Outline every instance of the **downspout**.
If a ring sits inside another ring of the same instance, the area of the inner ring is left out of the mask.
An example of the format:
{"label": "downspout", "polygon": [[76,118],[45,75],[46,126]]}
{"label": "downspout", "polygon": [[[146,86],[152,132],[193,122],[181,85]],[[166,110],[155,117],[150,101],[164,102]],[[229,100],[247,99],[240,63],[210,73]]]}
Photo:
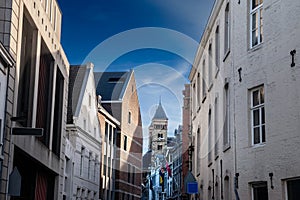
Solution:
{"label": "downspout", "polygon": [[[238,190],[238,178],[239,174],[237,171],[237,149],[236,144],[237,146],[236,139],[236,117],[235,96],[236,98],[235,89],[235,71],[234,58],[235,60],[234,54],[234,50],[232,47],[232,67],[233,73],[232,71],[233,79],[233,90],[234,94],[233,107],[234,117],[233,121],[234,127],[233,125],[234,131],[233,130],[234,134],[234,172],[235,176],[234,181],[234,191],[236,200],[240,200]],[[234,27],[235,23],[234,17],[231,16],[234,16],[234,10],[232,5],[231,8],[232,15],[230,15],[230,18],[232,18],[232,29],[230,30],[235,30]],[[235,31],[230,31],[230,36],[234,35],[232,33]],[[231,42],[232,40],[233,36],[232,38],[231,36]]]}

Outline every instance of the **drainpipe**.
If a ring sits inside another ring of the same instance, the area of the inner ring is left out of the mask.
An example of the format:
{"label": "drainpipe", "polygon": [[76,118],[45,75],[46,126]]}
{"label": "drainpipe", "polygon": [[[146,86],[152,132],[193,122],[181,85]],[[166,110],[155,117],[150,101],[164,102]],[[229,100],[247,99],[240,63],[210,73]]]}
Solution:
{"label": "drainpipe", "polygon": [[[236,131],[236,114],[235,99],[234,97],[233,103],[234,119],[233,124],[234,132],[233,130],[234,136],[234,171],[235,175],[234,182],[234,191],[236,199],[236,200],[240,200],[238,192],[238,178],[239,174],[237,171],[237,141],[236,143],[237,138]],[[234,59],[235,59],[234,54],[234,50],[233,47],[231,52],[232,54],[232,58],[233,82],[233,89],[234,95],[232,96],[236,97],[236,93],[235,95],[236,90],[235,87],[236,82]],[[236,30],[234,29],[235,25],[235,18],[233,17],[234,15],[233,3],[231,3],[231,9],[232,15],[230,15],[232,19],[232,29],[230,30]],[[234,31],[230,31],[230,34],[233,35]],[[232,38],[231,36],[231,40],[232,41],[233,36]]]}

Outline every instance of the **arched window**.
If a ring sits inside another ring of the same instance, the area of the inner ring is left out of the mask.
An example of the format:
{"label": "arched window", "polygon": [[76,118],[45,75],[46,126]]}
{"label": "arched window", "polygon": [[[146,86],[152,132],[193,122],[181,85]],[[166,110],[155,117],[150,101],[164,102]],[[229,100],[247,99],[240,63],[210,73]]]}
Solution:
{"label": "arched window", "polygon": [[225,10],[225,22],[224,43],[224,52],[226,55],[229,51],[230,47],[230,12],[229,3],[227,3]]}

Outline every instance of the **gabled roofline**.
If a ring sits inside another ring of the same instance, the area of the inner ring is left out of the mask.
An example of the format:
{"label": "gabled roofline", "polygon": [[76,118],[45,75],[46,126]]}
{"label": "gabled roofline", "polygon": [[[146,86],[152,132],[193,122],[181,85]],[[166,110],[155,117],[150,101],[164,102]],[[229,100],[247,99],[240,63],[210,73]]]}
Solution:
{"label": "gabled roofline", "polygon": [[227,0],[215,0],[214,4],[213,6],[209,17],[205,28],[202,35],[198,48],[196,52],[194,60],[191,71],[190,70],[189,78],[190,82],[192,80],[196,72],[196,70],[199,64],[202,57],[198,55],[202,55],[207,42],[209,38],[210,34],[212,30],[212,26],[213,26],[219,13],[222,6],[223,2],[227,3],[229,1]]}
{"label": "gabled roofline", "polygon": [[88,80],[91,70],[92,69],[94,65],[92,63],[88,63],[84,66],[86,66],[86,70],[83,81],[83,84],[82,84],[79,96],[79,98],[76,108],[76,110],[73,117],[78,117],[79,115],[80,110],[82,105],[83,100],[85,91],[87,84]]}
{"label": "gabled roofline", "polygon": [[126,79],[123,86],[121,93],[120,92],[119,100],[123,101],[124,95],[128,87],[129,83],[129,80],[130,82],[132,75],[133,77],[133,69],[130,69],[130,71],[125,73],[126,75],[126,73],[130,73],[126,78]]}

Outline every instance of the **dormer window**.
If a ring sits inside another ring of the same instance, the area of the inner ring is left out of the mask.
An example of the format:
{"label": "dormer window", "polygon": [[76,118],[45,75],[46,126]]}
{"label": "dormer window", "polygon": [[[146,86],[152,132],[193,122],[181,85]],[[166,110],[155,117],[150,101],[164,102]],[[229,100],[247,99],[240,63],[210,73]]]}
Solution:
{"label": "dormer window", "polygon": [[120,77],[112,77],[110,78],[109,78],[108,82],[111,83],[124,83],[124,78]]}

